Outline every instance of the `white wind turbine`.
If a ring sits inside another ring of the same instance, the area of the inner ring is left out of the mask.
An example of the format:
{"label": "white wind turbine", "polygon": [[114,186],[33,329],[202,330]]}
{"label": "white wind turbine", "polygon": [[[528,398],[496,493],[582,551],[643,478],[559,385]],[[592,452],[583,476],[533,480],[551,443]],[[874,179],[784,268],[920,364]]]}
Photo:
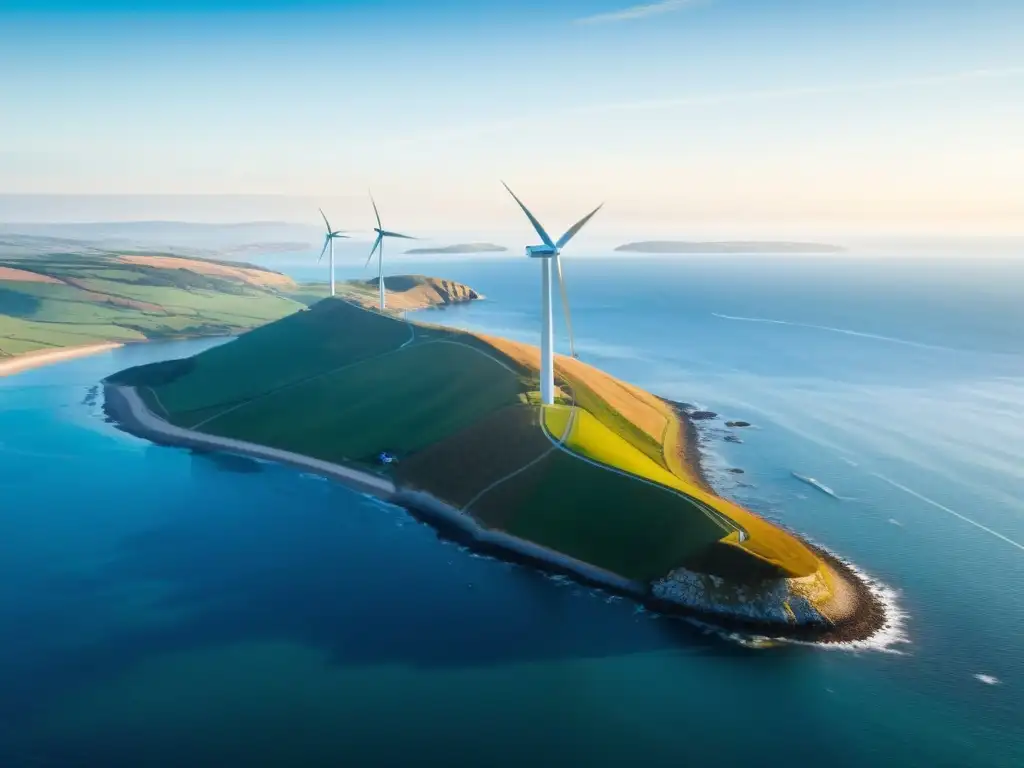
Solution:
{"label": "white wind turbine", "polygon": [[335,264],[333,240],[341,238],[348,238],[348,236],[341,231],[333,231],[322,209],[319,209],[325,223],[327,230],[323,248],[318,258],[317,263],[321,261],[325,252],[330,248],[330,295],[335,297]]}
{"label": "white wind turbine", "polygon": [[382,260],[383,256],[383,242],[384,238],[389,237],[414,240],[418,238],[382,229],[383,228],[377,207],[371,193],[370,196],[377,222],[377,227],[372,230],[378,234],[364,267],[369,265],[375,252],[378,254],[378,268],[380,309],[383,311],[386,307],[385,291]]}
{"label": "white wind turbine", "polygon": [[541,259],[542,288],[541,305],[542,325],[540,385],[542,404],[551,405],[554,401],[554,356],[552,283],[552,260],[555,265],[570,344],[571,356],[576,357],[569,307],[562,271],[560,256],[561,250],[592,217],[603,207],[603,203],[577,222],[556,241],[552,240],[538,221],[506,184],[502,183],[521,208],[542,240],[543,245],[526,247],[525,252],[528,257]]}

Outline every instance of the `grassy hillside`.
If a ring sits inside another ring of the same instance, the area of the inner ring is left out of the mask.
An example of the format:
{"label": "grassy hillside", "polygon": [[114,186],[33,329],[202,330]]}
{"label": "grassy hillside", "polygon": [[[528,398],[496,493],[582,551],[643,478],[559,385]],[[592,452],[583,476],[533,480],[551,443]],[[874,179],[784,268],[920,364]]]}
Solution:
{"label": "grassy hillside", "polygon": [[0,359],[32,351],[108,341],[125,341],[236,333],[283,317],[303,307],[283,292],[297,290],[293,281],[286,276],[250,265],[224,263],[164,255],[70,254],[0,258]]}
{"label": "grassy hillside", "polygon": [[[683,426],[664,401],[575,360],[559,358],[557,368],[562,406],[537,407],[536,351],[532,347],[444,328],[408,323],[340,299],[329,299],[190,359],[128,369],[112,381],[136,386],[153,411],[179,426],[276,447],[377,472],[389,471],[401,485],[425,490],[476,517],[483,525],[509,532],[633,579],[652,580],[681,565],[706,571],[801,576],[815,572],[819,561],[799,541],[745,510],[701,489],[682,458]],[[399,455],[400,463],[386,470],[373,461],[383,449]]]}
{"label": "grassy hillside", "polygon": [[[290,277],[249,264],[160,254],[109,254],[96,252],[0,257],[0,359],[35,351],[109,341],[125,342],[177,337],[234,334],[283,318],[329,295],[327,283],[297,285]],[[398,311],[478,298],[471,289],[453,282],[422,276],[393,276],[385,281],[390,306]],[[376,280],[339,282],[338,293],[366,306],[375,305],[378,300]]]}
{"label": "grassy hillside", "polygon": [[[483,297],[467,286],[449,280],[421,275],[384,276],[387,309],[400,312],[422,309],[434,306],[473,300]],[[367,308],[379,307],[378,278],[366,280],[351,280],[336,284],[337,295]],[[324,284],[304,284],[295,292],[288,295],[309,305],[329,296],[329,285]]]}

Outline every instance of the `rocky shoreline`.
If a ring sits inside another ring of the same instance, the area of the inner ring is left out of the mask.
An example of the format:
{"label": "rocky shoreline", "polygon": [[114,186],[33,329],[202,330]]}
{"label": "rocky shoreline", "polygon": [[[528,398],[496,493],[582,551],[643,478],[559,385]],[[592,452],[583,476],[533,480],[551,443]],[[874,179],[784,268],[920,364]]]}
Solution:
{"label": "rocky shoreline", "polygon": [[[798,624],[791,621],[751,618],[698,609],[656,595],[651,585],[635,582],[534,543],[480,526],[474,518],[425,493],[401,488],[386,477],[268,447],[191,431],[172,425],[150,412],[133,388],[104,383],[104,411],[107,421],[126,432],[159,444],[233,453],[290,464],[328,477],[385,502],[401,506],[419,520],[431,525],[441,536],[466,545],[479,552],[555,574],[565,575],[580,583],[632,599],[656,613],[707,622],[725,630],[775,638],[832,643],[865,640],[885,625],[885,607],[849,566],[818,547],[812,547],[854,596],[849,612],[831,622]],[[687,440],[686,453],[698,461],[694,468],[707,486],[711,488],[700,467],[695,428],[690,420],[683,420],[688,432],[693,429],[693,439]]]}
{"label": "rocky shoreline", "polygon": [[[845,592],[844,607],[824,622],[812,622],[806,625],[767,622],[763,619],[746,620],[733,615],[715,613],[714,624],[756,634],[771,634],[774,627],[778,637],[821,643],[848,643],[862,641],[884,630],[889,621],[883,601],[862,576],[847,563],[820,546],[813,544],[793,531],[786,529],[789,534],[797,538],[825,563],[839,589]],[[720,417],[715,412],[697,409],[691,404],[660,398],[671,406],[681,422],[684,432],[683,459],[702,490],[718,495],[705,468],[705,460],[701,450],[702,437],[697,424],[709,422]],[[709,612],[689,609],[677,602],[651,597],[652,608],[667,613],[685,613],[695,618],[706,617]],[[732,427],[750,427],[749,421],[729,421],[726,425]],[[744,470],[734,468],[725,471],[741,475]],[[773,520],[772,525],[786,528]]]}

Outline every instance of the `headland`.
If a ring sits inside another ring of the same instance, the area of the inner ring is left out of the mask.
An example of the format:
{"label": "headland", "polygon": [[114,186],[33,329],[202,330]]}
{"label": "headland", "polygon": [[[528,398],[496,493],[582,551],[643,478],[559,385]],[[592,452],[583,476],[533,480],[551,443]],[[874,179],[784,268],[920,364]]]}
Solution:
{"label": "headland", "polygon": [[[128,369],[105,382],[108,414],[122,429],[158,442],[234,452],[300,466],[407,509],[445,535],[506,560],[522,562],[630,597],[661,613],[694,618],[752,634],[824,642],[863,641],[886,625],[885,608],[867,583],[842,560],[715,494],[703,473],[692,421],[662,400],[571,358],[557,358],[560,397],[555,406],[535,406],[535,350],[528,345],[405,321],[330,298],[302,312],[190,359]],[[395,467],[382,467],[373,459],[384,448],[400,458]],[[247,376],[225,376],[243,369]]]}

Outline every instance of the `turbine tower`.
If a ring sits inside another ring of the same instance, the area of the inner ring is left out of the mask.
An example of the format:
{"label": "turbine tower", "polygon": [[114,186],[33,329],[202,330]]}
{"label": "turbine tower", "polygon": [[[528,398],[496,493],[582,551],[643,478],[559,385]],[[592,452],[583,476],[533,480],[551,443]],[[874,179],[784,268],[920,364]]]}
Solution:
{"label": "turbine tower", "polygon": [[543,244],[538,246],[526,246],[526,257],[541,259],[541,309],[542,323],[540,383],[542,404],[549,405],[554,404],[554,356],[552,282],[552,261],[555,267],[570,343],[571,356],[576,358],[570,313],[560,259],[561,250],[592,217],[603,207],[603,203],[577,222],[556,241],[552,240],[539,222],[506,184],[502,183],[521,208],[540,237]]}
{"label": "turbine tower", "polygon": [[335,264],[333,240],[340,238],[345,238],[349,237],[341,231],[333,231],[322,209],[319,209],[325,223],[327,230],[323,248],[318,258],[317,263],[321,261],[325,252],[330,248],[330,295],[335,297]]}
{"label": "turbine tower", "polygon": [[379,295],[380,309],[385,310],[386,306],[385,291],[382,260],[383,256],[383,242],[384,238],[389,237],[414,240],[418,238],[385,230],[382,227],[380,216],[371,192],[370,196],[377,222],[377,226],[372,230],[378,234],[364,267],[369,265],[376,251],[378,258]]}

